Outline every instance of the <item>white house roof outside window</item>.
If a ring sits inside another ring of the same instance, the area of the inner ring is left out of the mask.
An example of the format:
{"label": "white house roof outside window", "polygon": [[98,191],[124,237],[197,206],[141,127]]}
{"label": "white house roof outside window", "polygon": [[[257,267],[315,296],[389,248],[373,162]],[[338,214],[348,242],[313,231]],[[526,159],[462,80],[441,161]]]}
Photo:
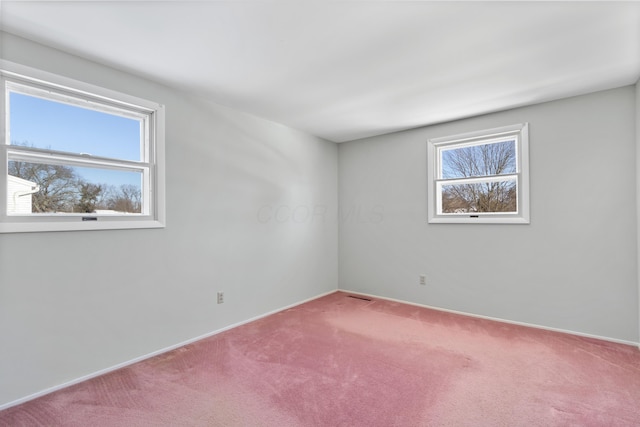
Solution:
{"label": "white house roof outside window", "polygon": [[7,208],[8,214],[28,214],[32,213],[32,194],[37,193],[40,189],[36,183],[17,177],[10,175],[8,177]]}

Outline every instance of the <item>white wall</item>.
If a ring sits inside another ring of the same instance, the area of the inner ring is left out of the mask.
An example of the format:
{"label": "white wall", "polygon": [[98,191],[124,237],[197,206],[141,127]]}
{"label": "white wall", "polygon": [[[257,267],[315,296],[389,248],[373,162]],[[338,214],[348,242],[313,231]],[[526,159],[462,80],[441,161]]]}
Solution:
{"label": "white wall", "polygon": [[[0,234],[0,407],[29,395],[176,344],[337,288],[337,145],[280,125],[192,98],[166,87],[53,50],[3,33],[0,48],[2,58],[166,104],[167,229],[150,230]],[[225,291],[225,304],[216,306],[216,291]]]}
{"label": "white wall", "polygon": [[[635,86],[623,88],[382,136],[344,143],[339,146],[339,200],[342,218],[340,225],[340,288],[470,313],[632,342],[639,342],[636,228],[636,183]],[[427,224],[426,139],[523,122],[530,123],[531,225]],[[427,275],[427,286],[418,285],[418,276],[423,273]]]}

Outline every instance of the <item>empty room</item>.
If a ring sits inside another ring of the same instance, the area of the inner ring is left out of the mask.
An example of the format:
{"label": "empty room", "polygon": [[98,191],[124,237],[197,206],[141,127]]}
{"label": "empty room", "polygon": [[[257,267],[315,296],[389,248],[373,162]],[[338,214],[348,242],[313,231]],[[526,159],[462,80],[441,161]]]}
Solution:
{"label": "empty room", "polygon": [[640,426],[639,192],[640,148],[640,2],[275,1],[1,1],[0,6],[0,339],[0,426]]}

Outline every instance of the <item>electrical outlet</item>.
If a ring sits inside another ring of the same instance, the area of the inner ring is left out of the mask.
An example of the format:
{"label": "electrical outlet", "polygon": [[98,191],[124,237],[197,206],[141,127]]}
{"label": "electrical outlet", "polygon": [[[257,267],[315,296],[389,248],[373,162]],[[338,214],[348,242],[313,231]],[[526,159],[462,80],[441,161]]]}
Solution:
{"label": "electrical outlet", "polygon": [[426,274],[425,276],[424,274],[419,276],[419,281],[420,285],[426,285]]}
{"label": "electrical outlet", "polygon": [[218,292],[217,295],[217,304],[221,304],[224,303],[224,293],[222,292]]}

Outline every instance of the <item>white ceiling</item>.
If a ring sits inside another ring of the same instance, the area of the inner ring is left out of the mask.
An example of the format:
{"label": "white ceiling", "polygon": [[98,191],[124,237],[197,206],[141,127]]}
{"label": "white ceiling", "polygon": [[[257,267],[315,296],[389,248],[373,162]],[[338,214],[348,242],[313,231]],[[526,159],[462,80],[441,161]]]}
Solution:
{"label": "white ceiling", "polygon": [[338,142],[396,131],[635,83],[640,77],[640,2],[467,2],[375,1],[266,1],[0,1],[0,22],[2,30],[188,91],[194,91],[215,102],[260,116]]}

